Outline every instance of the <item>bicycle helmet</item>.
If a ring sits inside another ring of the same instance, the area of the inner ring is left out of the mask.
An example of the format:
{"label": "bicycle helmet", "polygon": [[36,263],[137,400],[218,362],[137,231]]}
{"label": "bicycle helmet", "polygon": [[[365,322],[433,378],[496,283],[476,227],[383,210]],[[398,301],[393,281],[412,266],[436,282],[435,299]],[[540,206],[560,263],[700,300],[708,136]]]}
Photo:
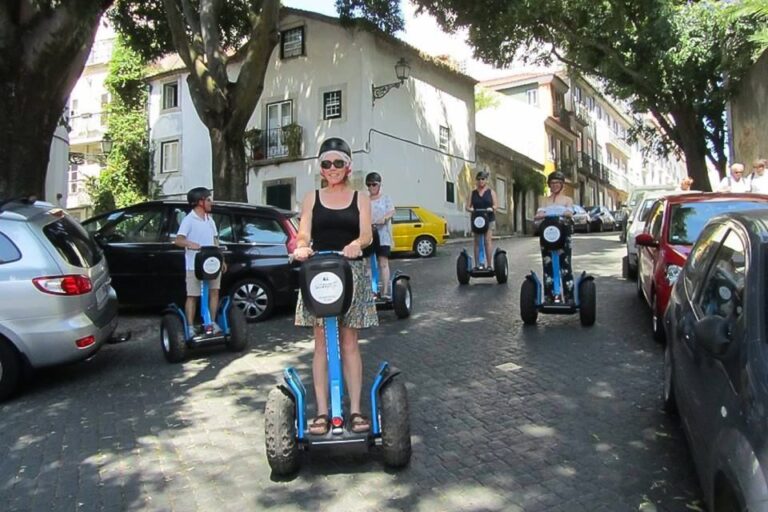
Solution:
{"label": "bicycle helmet", "polygon": [[347,142],[340,138],[336,137],[325,139],[320,146],[318,157],[327,152],[332,151],[338,152],[344,154],[351,159],[352,153],[351,149]]}
{"label": "bicycle helmet", "polygon": [[365,180],[365,184],[373,182],[380,183],[381,183],[382,179],[380,174],[377,172],[371,172],[366,175]]}
{"label": "bicycle helmet", "polygon": [[476,174],[476,178],[474,179],[486,179],[489,177],[489,173],[486,171],[478,171]]}
{"label": "bicycle helmet", "polygon": [[548,185],[553,181],[561,181],[563,184],[565,181],[565,175],[560,171],[555,171],[548,175],[547,181]]}
{"label": "bicycle helmet", "polygon": [[210,190],[205,187],[196,187],[189,190],[187,194],[187,199],[189,204],[193,207],[197,205],[200,200],[204,200],[212,195]]}

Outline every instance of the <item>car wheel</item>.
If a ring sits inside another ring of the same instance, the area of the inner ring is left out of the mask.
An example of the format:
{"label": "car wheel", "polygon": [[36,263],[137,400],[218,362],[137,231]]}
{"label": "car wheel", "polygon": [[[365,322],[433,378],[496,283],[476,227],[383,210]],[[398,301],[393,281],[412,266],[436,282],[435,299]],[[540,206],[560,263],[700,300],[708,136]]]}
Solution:
{"label": "car wheel", "polygon": [[653,336],[656,341],[661,343],[665,341],[665,336],[663,324],[663,313],[658,312],[657,296],[656,296],[655,292],[652,292],[652,308],[651,306],[652,314],[652,324]]}
{"label": "car wheel", "polygon": [[162,317],[161,330],[161,346],[166,360],[170,363],[177,363],[185,360],[187,349],[184,331],[184,326],[180,317],[175,313],[167,313]]}
{"label": "car wheel", "polygon": [[677,414],[677,406],[674,391],[674,387],[673,364],[671,352],[671,343],[666,344],[664,356],[664,371],[663,394],[663,409],[669,414]]}
{"label": "car wheel", "polygon": [[243,314],[238,308],[230,307],[228,311],[228,320],[230,331],[227,337],[226,344],[227,349],[233,352],[240,352],[244,350],[248,344],[246,320]]}
{"label": "car wheel", "polygon": [[409,317],[411,313],[412,303],[412,294],[409,279],[401,278],[395,281],[392,292],[393,308],[395,313],[398,318],[403,319]]}
{"label": "car wheel", "polygon": [[412,448],[411,444],[409,412],[406,386],[395,377],[384,385],[380,393],[381,403],[380,407],[382,450],[384,462],[388,467],[399,468],[406,466],[410,461]]}
{"label": "car wheel", "polygon": [[520,309],[521,317],[525,325],[535,325],[537,320],[538,312],[536,305],[536,299],[537,289],[536,284],[532,279],[526,278],[523,282],[520,293]]}
{"label": "car wheel", "polygon": [[420,257],[425,258],[431,257],[435,255],[436,249],[436,244],[434,240],[429,237],[425,236],[420,236],[415,240],[414,245],[414,250]]}
{"label": "car wheel", "polygon": [[239,282],[234,286],[230,295],[233,305],[243,313],[247,322],[257,322],[265,320],[270,317],[274,308],[274,294],[270,286],[260,279],[254,278],[248,278]]}
{"label": "car wheel", "polygon": [[18,387],[19,379],[21,372],[21,361],[13,348],[5,340],[0,340],[0,401],[3,401],[10,397]]}
{"label": "car wheel", "polygon": [[268,396],[264,414],[265,420],[265,438],[267,459],[272,471],[277,475],[283,476],[294,474],[300,467],[300,458],[296,429],[296,407],[292,397],[282,386],[271,390]]}

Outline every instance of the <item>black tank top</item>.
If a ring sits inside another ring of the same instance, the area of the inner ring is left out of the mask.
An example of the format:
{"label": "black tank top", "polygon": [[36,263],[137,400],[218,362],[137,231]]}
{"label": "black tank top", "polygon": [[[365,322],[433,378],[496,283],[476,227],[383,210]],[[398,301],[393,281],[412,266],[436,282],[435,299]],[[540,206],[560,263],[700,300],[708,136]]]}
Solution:
{"label": "black tank top", "polygon": [[360,217],[357,201],[357,191],[354,192],[352,200],[348,207],[341,209],[330,209],[323,206],[320,200],[319,189],[315,197],[315,201],[312,212],[312,229],[311,234],[313,243],[312,247],[314,251],[340,251],[351,242],[359,237]]}
{"label": "black tank top", "polygon": [[[491,208],[493,205],[492,194],[490,188],[487,188],[481,197],[476,188],[473,190],[471,196],[471,204],[474,209],[484,209]],[[495,220],[495,213],[490,213],[488,218],[490,222]]]}

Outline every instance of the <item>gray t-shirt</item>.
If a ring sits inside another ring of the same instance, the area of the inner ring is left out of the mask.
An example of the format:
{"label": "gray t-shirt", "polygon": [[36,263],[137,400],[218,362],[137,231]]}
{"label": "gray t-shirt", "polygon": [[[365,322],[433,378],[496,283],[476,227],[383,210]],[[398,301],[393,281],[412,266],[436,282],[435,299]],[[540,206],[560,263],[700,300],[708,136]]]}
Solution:
{"label": "gray t-shirt", "polygon": [[[387,213],[394,210],[394,205],[389,195],[381,194],[375,200],[371,200],[371,221],[375,224],[379,224]],[[391,219],[388,219],[384,225],[376,225],[379,237],[379,242],[381,246],[393,246]]]}

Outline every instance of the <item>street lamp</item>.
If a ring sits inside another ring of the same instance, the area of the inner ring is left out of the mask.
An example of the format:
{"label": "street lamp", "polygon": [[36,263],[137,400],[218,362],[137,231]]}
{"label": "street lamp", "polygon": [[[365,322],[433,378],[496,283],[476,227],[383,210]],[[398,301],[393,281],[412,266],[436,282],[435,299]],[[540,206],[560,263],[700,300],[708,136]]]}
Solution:
{"label": "street lamp", "polygon": [[108,155],[112,150],[113,146],[113,142],[109,134],[106,133],[100,143],[102,152],[103,154]]}
{"label": "street lamp", "polygon": [[378,86],[372,84],[372,107],[375,103],[375,100],[384,97],[392,88],[398,88],[409,78],[410,66],[404,58],[400,58],[395,65],[396,76],[399,80],[399,82],[395,82]]}
{"label": "street lamp", "polygon": [[105,159],[113,149],[113,141],[109,135],[110,134],[105,134],[100,142],[101,153],[70,152],[69,155],[69,163],[72,165],[81,165],[85,163],[87,159],[97,159],[103,167]]}

